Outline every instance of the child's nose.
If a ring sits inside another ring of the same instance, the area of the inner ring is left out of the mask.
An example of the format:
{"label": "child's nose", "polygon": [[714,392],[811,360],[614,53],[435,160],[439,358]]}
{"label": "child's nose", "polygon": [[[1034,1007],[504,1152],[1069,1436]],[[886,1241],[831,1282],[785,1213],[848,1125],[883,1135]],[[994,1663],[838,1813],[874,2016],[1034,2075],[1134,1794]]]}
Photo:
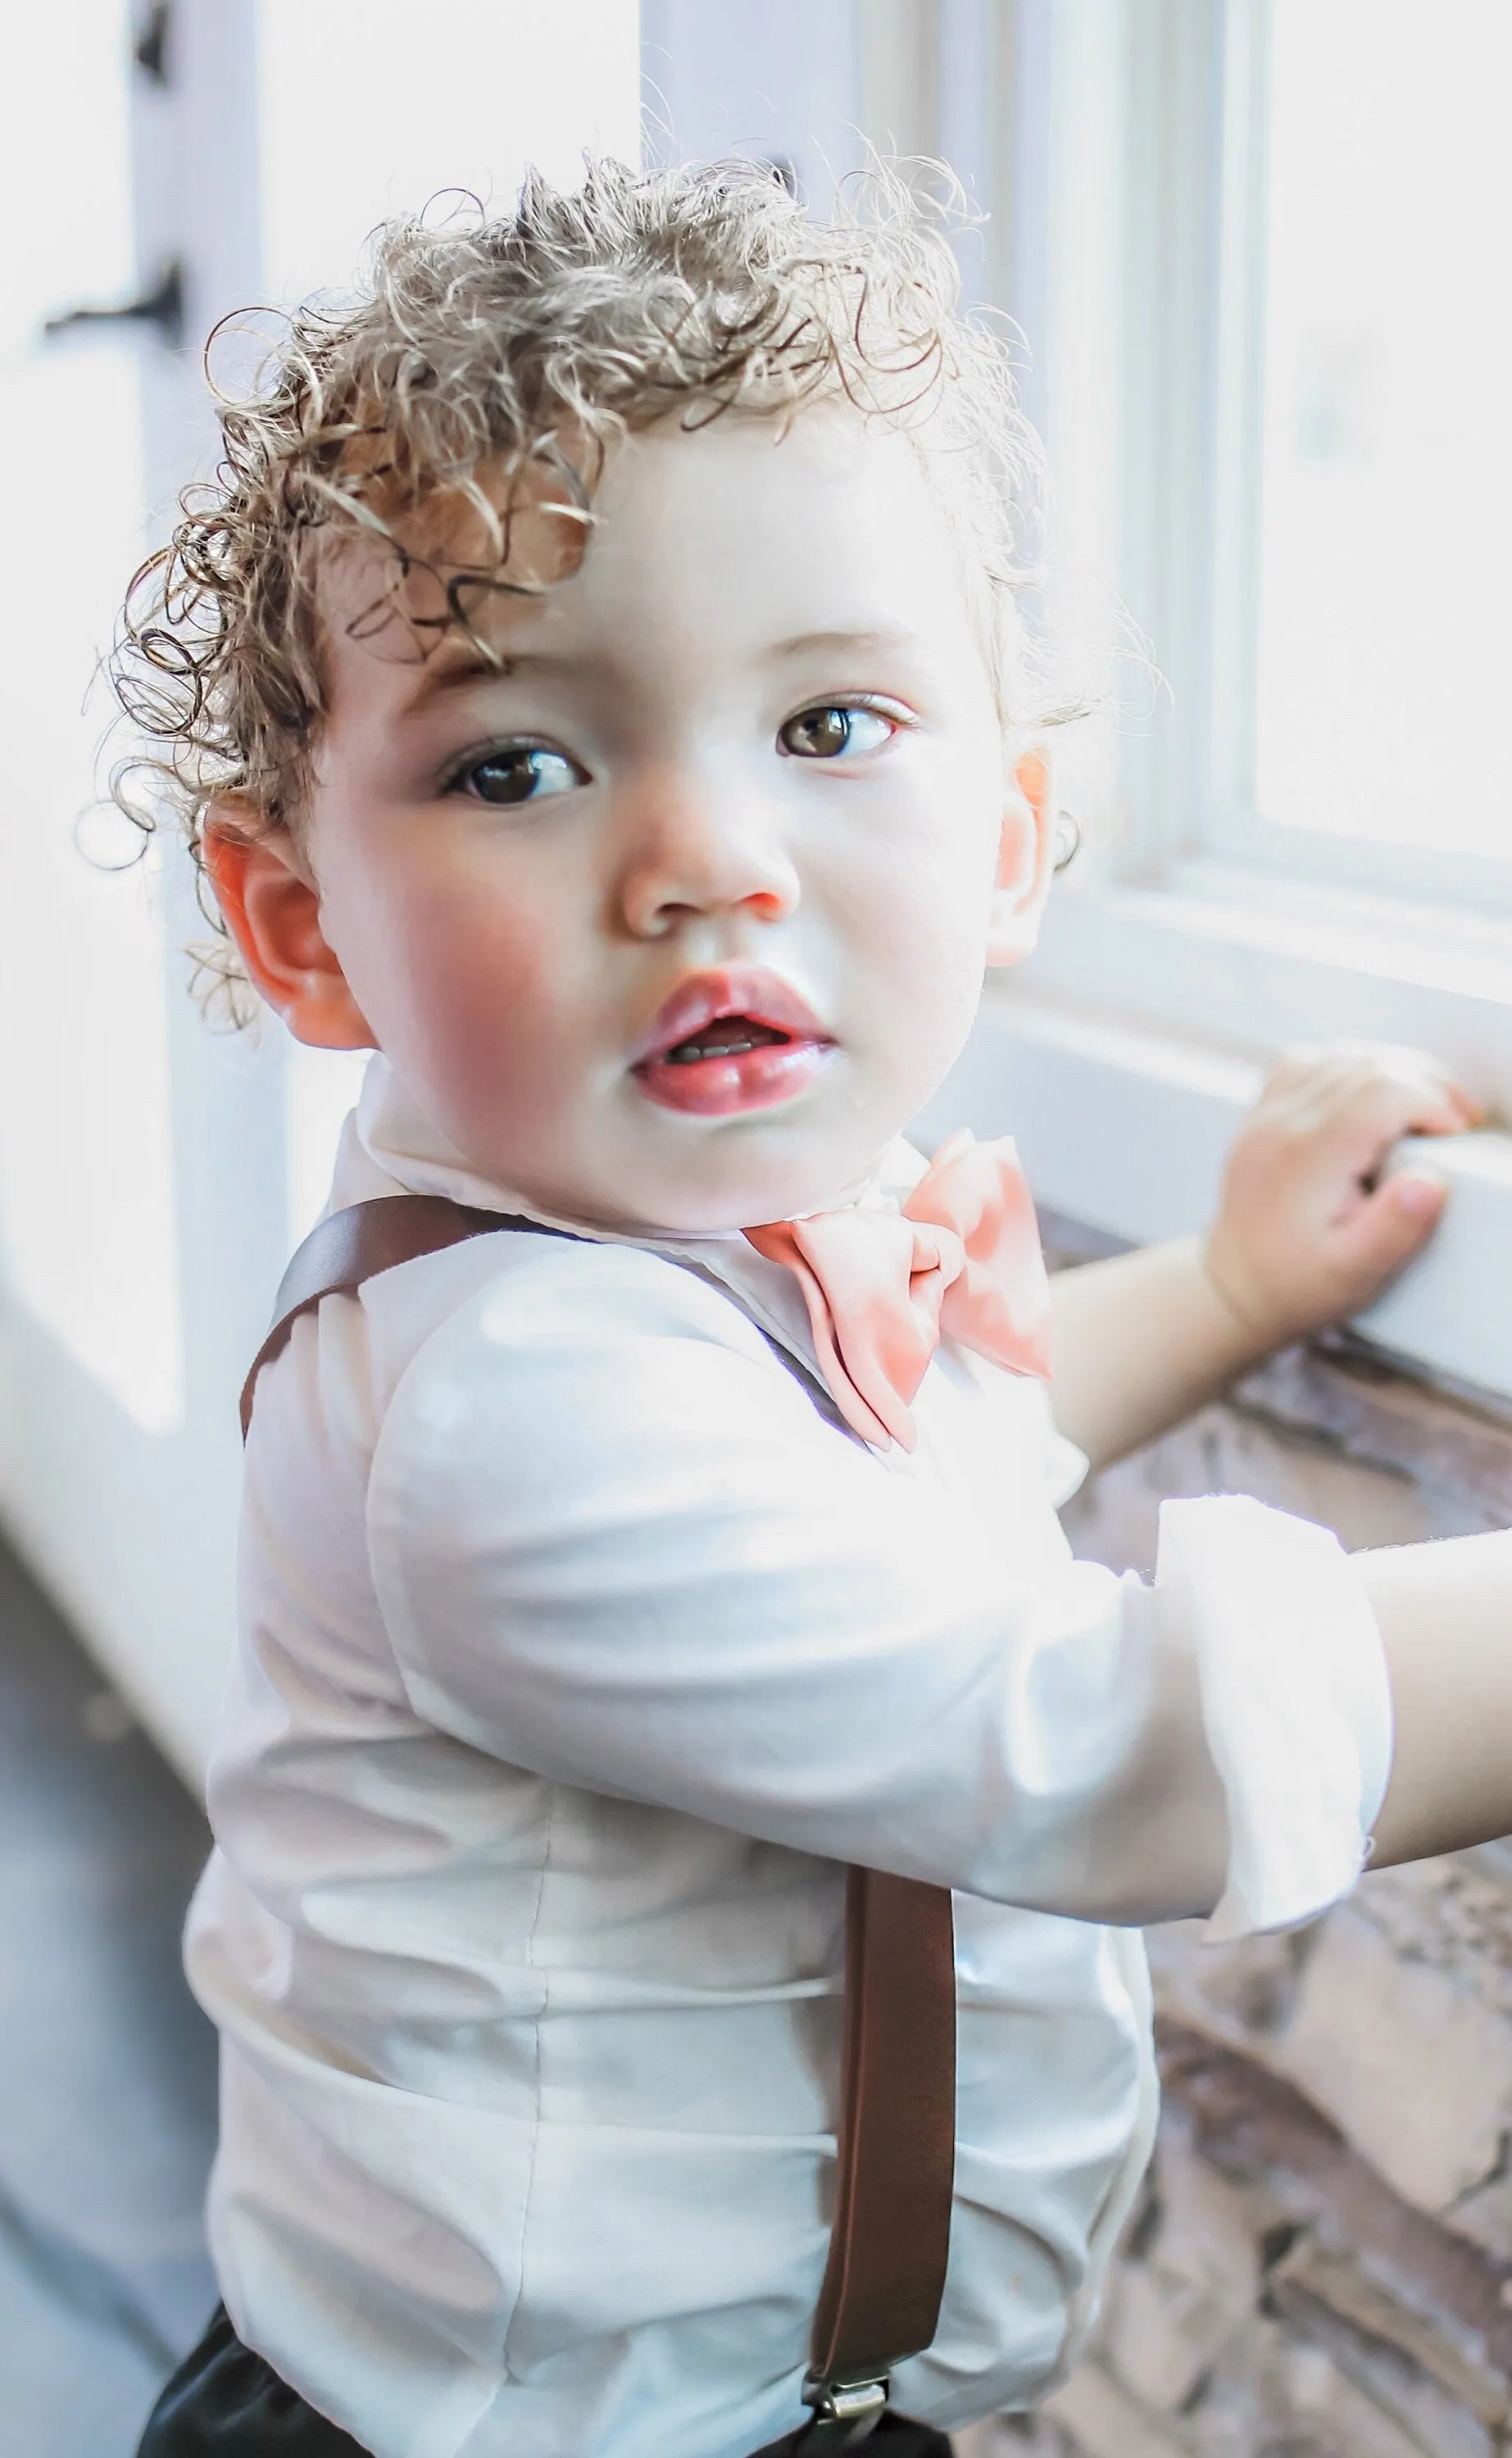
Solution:
{"label": "child's nose", "polygon": [[730,790],[715,781],[674,776],[665,771],[644,782],[628,813],[616,895],[624,920],[634,936],[661,937],[685,920],[745,908],[761,921],[781,920],[797,906],[799,880],[776,813],[763,810],[756,798]]}

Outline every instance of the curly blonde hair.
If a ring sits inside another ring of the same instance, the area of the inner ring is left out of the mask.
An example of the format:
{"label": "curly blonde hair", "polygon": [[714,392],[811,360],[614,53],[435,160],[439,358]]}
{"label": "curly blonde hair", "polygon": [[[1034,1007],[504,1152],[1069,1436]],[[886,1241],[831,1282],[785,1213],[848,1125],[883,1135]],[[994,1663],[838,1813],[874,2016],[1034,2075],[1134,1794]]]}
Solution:
{"label": "curly blonde hair", "polygon": [[[344,535],[363,534],[391,552],[394,585],[367,620],[407,619],[422,656],[450,627],[469,630],[468,596],[504,583],[512,485],[549,462],[586,526],[602,458],[616,437],[675,415],[691,427],[734,410],[784,419],[825,396],[918,429],[923,423],[988,613],[1007,722],[1046,723],[1015,596],[1031,577],[1040,468],[1037,440],[1018,406],[1008,344],[989,324],[963,315],[949,231],[955,198],[875,163],[832,221],[815,220],[765,166],[739,160],[644,171],[599,159],[571,194],[530,174],[511,213],[393,219],[374,234],[364,281],[349,302],[309,303],[291,317],[250,398],[217,400],[225,451],[214,482],[186,490],[171,539],[135,576],[111,666],[116,696],[142,746],[115,771],[114,797],[145,832],[174,816],[198,862],[207,809],[220,797],[244,797],[267,829],[296,829],[325,703],[317,587],[321,549]],[[404,614],[401,587],[415,574],[415,517],[470,505],[489,540],[492,565],[436,571],[428,621]]]}

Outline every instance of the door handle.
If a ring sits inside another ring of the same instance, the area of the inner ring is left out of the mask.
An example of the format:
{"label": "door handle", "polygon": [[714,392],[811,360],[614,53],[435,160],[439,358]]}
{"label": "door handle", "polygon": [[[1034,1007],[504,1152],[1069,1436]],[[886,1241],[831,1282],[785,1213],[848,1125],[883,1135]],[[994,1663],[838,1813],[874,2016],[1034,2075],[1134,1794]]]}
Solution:
{"label": "door handle", "polygon": [[115,306],[83,305],[48,318],[42,330],[50,338],[85,325],[136,323],[154,326],[166,348],[176,349],[182,345],[185,318],[185,285],[183,260],[176,256],[166,261],[155,284],[133,300]]}

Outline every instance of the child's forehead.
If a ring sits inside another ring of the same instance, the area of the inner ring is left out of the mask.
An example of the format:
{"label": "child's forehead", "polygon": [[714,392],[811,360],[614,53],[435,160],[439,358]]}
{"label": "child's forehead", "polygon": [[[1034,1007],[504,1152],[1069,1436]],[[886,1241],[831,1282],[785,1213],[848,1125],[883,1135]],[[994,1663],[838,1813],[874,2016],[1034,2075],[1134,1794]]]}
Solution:
{"label": "child's forehead", "polygon": [[405,662],[425,661],[442,649],[494,649],[502,658],[526,635],[634,625],[644,611],[759,630],[787,621],[805,631],[858,629],[911,614],[920,626],[963,612],[959,548],[932,477],[927,438],[840,405],[824,405],[787,421],[729,414],[692,428],[672,418],[617,440],[597,455],[579,448],[480,465],[467,488],[437,495],[388,523],[389,536],[345,532],[326,556],[321,578],[321,615],[329,635]]}

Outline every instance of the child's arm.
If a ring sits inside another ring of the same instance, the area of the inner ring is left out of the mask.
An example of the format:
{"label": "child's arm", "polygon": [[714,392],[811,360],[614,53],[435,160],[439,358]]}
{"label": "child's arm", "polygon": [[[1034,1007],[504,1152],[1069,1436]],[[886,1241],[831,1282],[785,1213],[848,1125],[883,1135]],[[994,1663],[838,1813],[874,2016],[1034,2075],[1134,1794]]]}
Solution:
{"label": "child's arm", "polygon": [[[1167,1504],[1152,1585],[1018,1537],[1017,1502],[984,1510],[978,1489],[900,1472],[835,1432],[721,1293],[639,1248],[537,1241],[446,1314],[399,1377],[372,1456],[364,1554],[404,1693],[425,1722],[516,1769],[836,1861],[854,1861],[1063,1917],[1133,1925],[1213,1910],[1226,1937],[1309,1919],[1352,1885],[1370,1834],[1386,1861],[1512,1830],[1512,1534],[1346,1558],[1331,1533],[1239,1496]],[[258,1509],[308,1509],[308,1461],[328,1439],[314,1342],[265,1374],[247,1460]],[[412,1297],[375,1281],[384,1356],[413,1338]],[[251,1608],[276,1629],[281,1569]],[[1031,1478],[1019,1501],[1041,1528],[1044,1495]]]}
{"label": "child's arm", "polygon": [[1478,1122],[1474,1105],[1435,1062],[1414,1052],[1350,1047],[1285,1057],[1272,1074],[1230,1155],[1218,1217],[1208,1234],[1059,1274],[1053,1283],[1056,1354],[1054,1396],[1057,1424],[1100,1467],[1151,1439],[1220,1392],[1239,1373],[1287,1343],[1361,1309],[1420,1250],[1436,1224],[1444,1198],[1440,1180],[1417,1167],[1376,1184],[1393,1144],[1404,1135],[1459,1133]]}
{"label": "child's arm", "polygon": [[1395,1736],[1391,1777],[1375,1826],[1374,1866],[1457,1849],[1512,1832],[1512,1531],[1359,1554],[1355,1559],[1381,1634],[1392,1692]]}

